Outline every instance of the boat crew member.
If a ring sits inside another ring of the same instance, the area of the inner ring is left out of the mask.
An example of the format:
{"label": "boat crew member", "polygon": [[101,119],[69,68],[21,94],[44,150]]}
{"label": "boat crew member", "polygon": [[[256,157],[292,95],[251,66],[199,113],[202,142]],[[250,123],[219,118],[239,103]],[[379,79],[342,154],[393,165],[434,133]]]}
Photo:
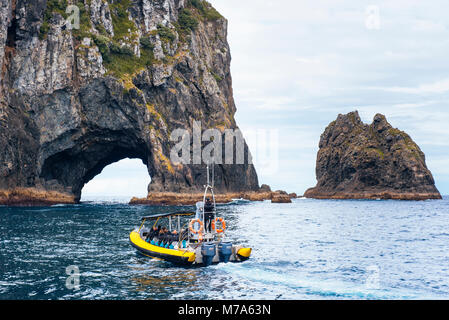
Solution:
{"label": "boat crew member", "polygon": [[205,230],[209,232],[211,232],[211,224],[214,217],[213,218],[214,212],[214,206],[210,199],[211,198],[206,198],[206,201],[204,206],[205,224]]}

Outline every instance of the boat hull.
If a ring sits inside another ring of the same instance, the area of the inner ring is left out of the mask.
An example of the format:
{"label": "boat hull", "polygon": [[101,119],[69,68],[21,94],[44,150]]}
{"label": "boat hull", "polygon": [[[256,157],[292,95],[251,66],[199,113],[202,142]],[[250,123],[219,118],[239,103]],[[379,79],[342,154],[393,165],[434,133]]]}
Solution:
{"label": "boat hull", "polygon": [[142,254],[149,257],[159,259],[165,260],[173,263],[187,266],[192,265],[195,261],[195,253],[184,250],[176,249],[169,249],[153,245],[143,240],[138,232],[132,231],[129,238],[132,246],[136,249]]}

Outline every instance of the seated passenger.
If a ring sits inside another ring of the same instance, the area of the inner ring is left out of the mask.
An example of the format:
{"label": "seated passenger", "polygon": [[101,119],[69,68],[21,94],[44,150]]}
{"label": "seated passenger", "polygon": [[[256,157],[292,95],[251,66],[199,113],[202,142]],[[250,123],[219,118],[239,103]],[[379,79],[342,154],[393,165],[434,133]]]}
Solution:
{"label": "seated passenger", "polygon": [[159,246],[165,246],[165,244],[167,237],[168,231],[166,227],[162,227],[162,228],[159,232],[158,236],[159,242]]}
{"label": "seated passenger", "polygon": [[158,234],[158,230],[154,225],[153,227],[147,235],[147,239],[146,237],[147,242],[149,242]]}
{"label": "seated passenger", "polygon": [[178,241],[179,237],[177,230],[173,230],[171,233],[170,238],[172,242],[174,241]]}

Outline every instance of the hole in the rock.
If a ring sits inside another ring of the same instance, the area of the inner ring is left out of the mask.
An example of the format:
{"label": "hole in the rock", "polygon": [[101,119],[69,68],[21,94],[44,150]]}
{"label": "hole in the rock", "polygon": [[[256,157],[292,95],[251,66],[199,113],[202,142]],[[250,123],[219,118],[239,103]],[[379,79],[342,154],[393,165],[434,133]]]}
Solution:
{"label": "hole in the rock", "polygon": [[114,200],[112,201],[118,200],[129,201],[133,196],[140,197],[147,197],[147,187],[151,180],[146,165],[139,159],[131,159],[127,158],[111,164],[105,167],[100,174],[96,176],[83,187],[81,195],[81,201],[93,201],[97,200],[101,201]]}

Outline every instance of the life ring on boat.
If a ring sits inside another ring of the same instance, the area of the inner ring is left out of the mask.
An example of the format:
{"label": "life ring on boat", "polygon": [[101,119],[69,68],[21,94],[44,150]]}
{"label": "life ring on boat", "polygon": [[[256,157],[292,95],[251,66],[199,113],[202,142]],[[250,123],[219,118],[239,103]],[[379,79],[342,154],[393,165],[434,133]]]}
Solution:
{"label": "life ring on boat", "polygon": [[[216,217],[212,222],[212,229],[216,231],[217,233],[221,233],[225,231],[226,229],[226,224],[225,220],[221,217]],[[222,225],[222,229],[216,229],[216,222],[219,221],[220,221]]]}
{"label": "life ring on boat", "polygon": [[[192,233],[197,234],[199,233],[201,235],[203,231],[204,227],[202,221],[199,219],[192,219],[189,223],[189,229]],[[200,228],[197,230],[194,229],[193,226],[195,222],[198,222],[200,224]]]}

